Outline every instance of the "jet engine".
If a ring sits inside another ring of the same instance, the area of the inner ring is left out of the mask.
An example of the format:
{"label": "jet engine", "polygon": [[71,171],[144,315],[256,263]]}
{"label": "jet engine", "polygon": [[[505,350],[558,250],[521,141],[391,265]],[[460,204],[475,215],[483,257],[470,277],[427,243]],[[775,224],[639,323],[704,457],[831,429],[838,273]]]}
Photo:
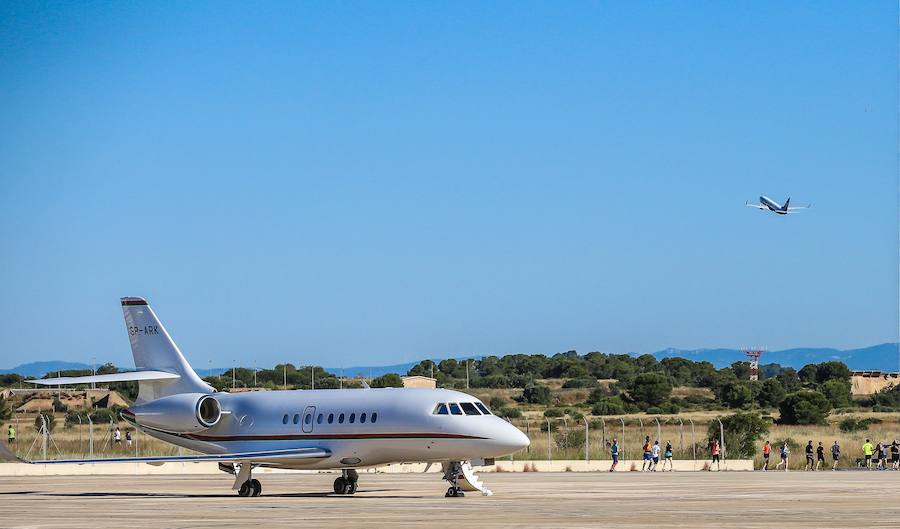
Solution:
{"label": "jet engine", "polygon": [[189,433],[203,431],[212,427],[219,423],[223,414],[220,404],[214,396],[208,394],[192,393],[184,393],[161,398],[128,409],[134,416],[134,420],[139,425],[174,433]]}

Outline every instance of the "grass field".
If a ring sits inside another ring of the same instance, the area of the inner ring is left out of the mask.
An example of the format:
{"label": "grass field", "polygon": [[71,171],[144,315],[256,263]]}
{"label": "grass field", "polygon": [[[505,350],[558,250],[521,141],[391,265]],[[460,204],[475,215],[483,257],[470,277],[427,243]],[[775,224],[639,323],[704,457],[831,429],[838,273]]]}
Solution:
{"label": "grass field", "polygon": [[[659,437],[663,446],[668,440],[673,444],[676,459],[709,460],[706,434],[710,422],[728,413],[709,411],[669,416],[628,415],[619,417],[588,417],[589,427],[588,455],[590,459],[610,459],[608,444],[616,436],[623,450],[623,458],[635,458],[640,454],[644,435],[657,439],[657,418],[659,422]],[[845,468],[854,465],[854,460],[862,455],[861,446],[867,437],[874,443],[900,438],[900,414],[862,412],[830,416],[827,426],[802,426],[772,425],[769,435],[759,441],[769,439],[773,445],[784,439],[792,439],[797,445],[792,451],[790,463],[792,469],[802,469],[806,462],[802,448],[810,438],[814,443],[823,442],[827,452],[836,439],[842,447],[843,455],[840,467]],[[584,422],[560,418],[550,419],[553,430],[548,438],[546,419],[539,412],[535,411],[511,422],[529,435],[532,444],[528,449],[513,455],[512,459],[585,459]],[[127,423],[119,422],[123,441],[118,447],[112,441],[113,428],[110,424],[94,425],[94,457],[118,457],[128,455],[173,455],[179,453],[179,448],[134,431]],[[87,425],[64,427],[64,417],[60,414],[48,445],[48,457],[52,459],[88,457],[89,453],[89,429]],[[35,415],[19,415],[16,451],[20,457],[41,458],[42,438],[33,426]],[[876,418],[883,421],[859,432],[842,433],[837,426],[840,420],[850,416],[860,418]],[[132,432],[134,443],[130,448],[124,443],[127,430]],[[757,468],[762,465],[762,458],[759,452],[756,457]],[[777,460],[777,447],[773,455],[773,465]],[[626,423],[623,436],[622,419]]]}

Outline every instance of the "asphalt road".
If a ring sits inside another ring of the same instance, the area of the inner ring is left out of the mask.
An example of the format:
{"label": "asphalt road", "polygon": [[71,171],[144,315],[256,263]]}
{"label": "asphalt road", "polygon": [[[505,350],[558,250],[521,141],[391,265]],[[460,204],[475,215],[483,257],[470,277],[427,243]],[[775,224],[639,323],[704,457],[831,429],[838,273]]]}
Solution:
{"label": "asphalt road", "polygon": [[263,497],[241,498],[231,492],[229,476],[121,476],[0,478],[0,528],[206,528],[227,529],[257,525],[263,527],[443,527],[466,528],[521,527],[664,527],[716,528],[789,527],[834,528],[900,527],[900,472],[839,472],[623,473],[515,473],[481,474],[496,495],[487,498],[471,493],[465,498],[443,498],[446,487],[436,474],[361,474],[359,492],[354,496],[329,495],[334,475],[261,475]]}

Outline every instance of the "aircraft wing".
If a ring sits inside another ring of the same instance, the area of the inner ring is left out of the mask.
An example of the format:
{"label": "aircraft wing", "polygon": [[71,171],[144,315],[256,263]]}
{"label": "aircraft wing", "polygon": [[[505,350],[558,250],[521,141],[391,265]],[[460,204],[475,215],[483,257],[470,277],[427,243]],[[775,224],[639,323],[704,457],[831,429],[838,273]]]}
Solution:
{"label": "aircraft wing", "polygon": [[763,210],[769,209],[767,207],[762,205],[763,204],[757,204],[749,203],[749,202],[744,205],[748,207],[752,207]]}
{"label": "aircraft wing", "polygon": [[805,206],[788,207],[788,212],[799,210],[809,209],[811,208],[811,204]]}
{"label": "aircraft wing", "polygon": [[179,375],[167,372],[159,371],[151,371],[136,371],[77,377],[65,377],[41,379],[30,379],[25,381],[34,384],[51,386],[64,385],[119,382],[132,381],[167,380],[180,378]]}
{"label": "aircraft wing", "polygon": [[132,462],[159,465],[169,462],[235,462],[248,461],[256,463],[276,462],[287,459],[322,459],[330,456],[331,452],[325,449],[317,448],[306,448],[214,454],[175,456],[131,457],[91,459],[72,459],[27,461],[18,458],[4,445],[0,445],[0,460],[15,461],[32,464],[83,464]]}

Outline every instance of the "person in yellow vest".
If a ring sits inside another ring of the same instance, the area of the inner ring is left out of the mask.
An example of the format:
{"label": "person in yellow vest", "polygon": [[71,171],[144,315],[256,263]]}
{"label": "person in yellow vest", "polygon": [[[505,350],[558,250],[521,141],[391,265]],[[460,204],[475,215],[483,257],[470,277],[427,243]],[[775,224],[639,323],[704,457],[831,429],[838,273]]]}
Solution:
{"label": "person in yellow vest", "polygon": [[874,448],[869,439],[866,439],[866,441],[862,447],[865,459],[866,468],[871,470],[871,462],[874,450]]}
{"label": "person in yellow vest", "polygon": [[17,434],[15,427],[11,424],[9,425],[8,426],[8,444],[12,444],[15,442],[16,438],[16,432]]}

